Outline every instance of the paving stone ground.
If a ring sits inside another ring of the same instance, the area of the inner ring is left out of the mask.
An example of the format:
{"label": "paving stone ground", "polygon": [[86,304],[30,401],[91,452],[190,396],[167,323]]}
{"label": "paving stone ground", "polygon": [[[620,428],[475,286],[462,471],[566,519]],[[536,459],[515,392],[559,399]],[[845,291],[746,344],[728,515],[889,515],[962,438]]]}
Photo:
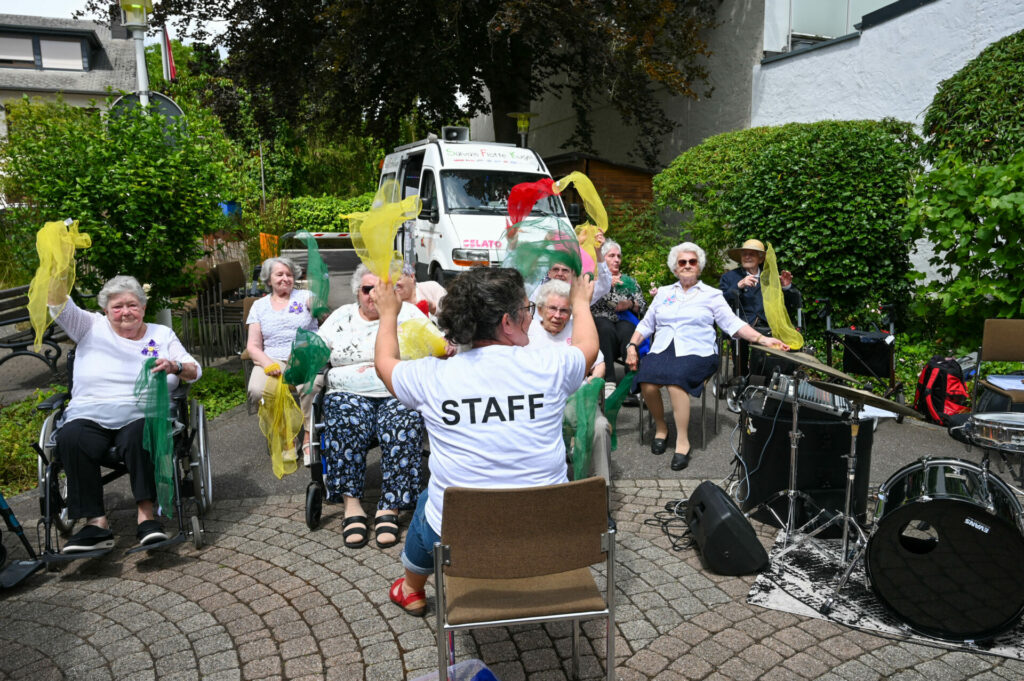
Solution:
{"label": "paving stone ground", "polygon": [[[186,543],[164,553],[126,555],[134,520],[126,510],[111,515],[119,541],[113,553],[102,559],[74,563],[57,573],[40,573],[0,597],[0,679],[201,679],[205,680],[310,679],[386,681],[413,679],[431,671],[435,658],[433,619],[410,618],[387,600],[386,588],[400,572],[399,548],[346,550],[339,531],[340,506],[328,506],[322,528],[312,533],[305,527],[301,495],[219,501],[206,522],[207,545],[198,551]],[[668,501],[688,496],[698,481],[632,480],[614,482],[612,500],[618,527],[616,668],[619,679],[697,680],[816,679],[856,681],[876,679],[1024,679],[1024,664],[1002,658],[890,640],[829,623],[747,605],[746,596],[754,577],[721,577],[705,572],[693,550],[676,551],[660,528],[646,523]],[[571,626],[562,623],[486,630],[456,635],[456,658],[482,658],[502,681],[552,681],[569,678]],[[602,679],[605,665],[603,622],[583,625],[581,678]],[[767,546],[776,530],[757,525],[759,537]],[[18,551],[5,533],[5,542],[12,554]]]}

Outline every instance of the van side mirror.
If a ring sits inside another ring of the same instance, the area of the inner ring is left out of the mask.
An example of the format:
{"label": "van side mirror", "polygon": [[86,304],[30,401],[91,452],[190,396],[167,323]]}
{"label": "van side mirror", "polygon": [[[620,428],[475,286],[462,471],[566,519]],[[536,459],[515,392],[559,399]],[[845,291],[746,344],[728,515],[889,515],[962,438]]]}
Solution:
{"label": "van side mirror", "polygon": [[570,223],[574,226],[576,226],[582,223],[582,213],[580,204],[576,203],[568,203],[566,207]]}
{"label": "van side mirror", "polygon": [[439,222],[439,211],[436,197],[431,197],[422,200],[421,210],[418,216],[419,219],[426,220],[435,224]]}

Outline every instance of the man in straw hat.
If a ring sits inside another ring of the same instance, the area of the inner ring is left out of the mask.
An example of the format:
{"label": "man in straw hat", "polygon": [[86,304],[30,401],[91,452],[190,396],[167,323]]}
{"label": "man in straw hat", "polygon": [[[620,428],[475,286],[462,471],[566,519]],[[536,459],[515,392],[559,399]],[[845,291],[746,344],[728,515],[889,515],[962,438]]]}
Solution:
{"label": "man in straw hat", "polygon": [[[766,255],[765,243],[757,239],[748,239],[738,248],[729,249],[726,254],[740,265],[734,269],[726,272],[720,277],[719,288],[723,293],[726,300],[740,318],[762,333],[771,335],[765,311],[760,279]],[[792,285],[793,275],[787,270],[781,270],[779,274],[786,309],[791,318],[795,318],[797,311],[801,305],[801,296],[799,290]],[[747,350],[744,346],[739,353],[740,375],[747,375]]]}

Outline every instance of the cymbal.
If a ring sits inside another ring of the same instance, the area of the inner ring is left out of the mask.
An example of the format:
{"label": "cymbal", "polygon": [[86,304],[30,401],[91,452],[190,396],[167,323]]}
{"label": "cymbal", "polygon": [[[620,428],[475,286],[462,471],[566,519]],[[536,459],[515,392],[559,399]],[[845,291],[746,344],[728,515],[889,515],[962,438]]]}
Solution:
{"label": "cymbal", "polygon": [[787,352],[768,347],[751,344],[750,348],[797,364],[806,367],[835,378],[857,384],[858,380],[847,374],[831,367],[822,362],[812,355],[801,352]]}
{"label": "cymbal", "polygon": [[904,416],[920,419],[923,419],[923,415],[911,407],[887,399],[870,392],[847,386],[814,380],[809,380],[808,383],[815,387],[828,392],[845,397],[849,400],[872,406]]}

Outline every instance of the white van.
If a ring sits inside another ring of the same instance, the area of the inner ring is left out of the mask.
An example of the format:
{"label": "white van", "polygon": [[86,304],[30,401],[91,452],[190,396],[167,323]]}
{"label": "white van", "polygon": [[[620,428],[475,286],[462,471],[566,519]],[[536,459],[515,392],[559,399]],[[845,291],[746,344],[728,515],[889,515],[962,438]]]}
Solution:
{"label": "white van", "polygon": [[[447,126],[442,129],[442,140],[431,134],[428,139],[398,147],[386,156],[382,168],[381,183],[395,179],[401,191],[401,198],[418,194],[423,204],[419,219],[407,221],[399,232],[396,245],[408,261],[415,262],[417,280],[431,279],[442,282],[473,265],[499,266],[505,255],[505,235],[508,195],[514,185],[552,176],[537,152],[509,144],[476,142],[470,141],[468,128]],[[535,217],[555,215],[569,222],[560,197],[554,196],[538,201],[531,215]]]}

